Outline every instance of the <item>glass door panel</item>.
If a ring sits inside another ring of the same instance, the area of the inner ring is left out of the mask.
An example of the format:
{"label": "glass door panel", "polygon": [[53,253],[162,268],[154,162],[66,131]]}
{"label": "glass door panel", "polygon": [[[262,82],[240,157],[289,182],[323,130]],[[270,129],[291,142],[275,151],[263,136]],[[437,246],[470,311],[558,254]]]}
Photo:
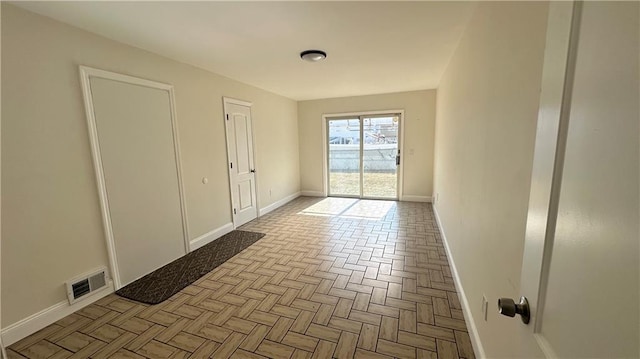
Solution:
{"label": "glass door panel", "polygon": [[363,143],[362,150],[363,162],[363,170],[362,179],[363,197],[368,198],[384,198],[397,199],[397,167],[399,124],[399,116],[391,115],[386,116],[366,117],[362,117]]}
{"label": "glass door panel", "polygon": [[346,119],[330,119],[327,121],[328,145],[328,166],[329,196],[338,196],[361,197],[361,148],[360,144],[362,135],[360,118],[356,118]]}

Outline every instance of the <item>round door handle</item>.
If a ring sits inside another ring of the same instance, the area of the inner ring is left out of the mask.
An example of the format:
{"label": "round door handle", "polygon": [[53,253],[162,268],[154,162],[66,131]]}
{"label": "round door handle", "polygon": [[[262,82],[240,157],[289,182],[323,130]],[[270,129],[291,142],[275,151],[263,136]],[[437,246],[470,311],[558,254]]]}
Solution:
{"label": "round door handle", "polygon": [[250,171],[251,173],[255,173],[257,171],[255,169],[251,169]]}
{"label": "round door handle", "polygon": [[513,317],[518,313],[521,317],[523,323],[528,324],[530,320],[530,309],[528,301],[526,297],[521,297],[519,303],[515,303],[514,299],[508,298],[502,298],[498,299],[498,303],[499,313],[506,316]]}

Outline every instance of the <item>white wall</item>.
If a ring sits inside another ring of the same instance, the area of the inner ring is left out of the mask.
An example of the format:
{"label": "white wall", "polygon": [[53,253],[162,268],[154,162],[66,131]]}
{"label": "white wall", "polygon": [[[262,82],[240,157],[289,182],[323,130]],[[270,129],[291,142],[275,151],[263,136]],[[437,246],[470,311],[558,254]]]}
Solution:
{"label": "white wall", "polygon": [[[542,2],[480,2],[438,87],[434,192],[438,199],[435,205],[470,308],[471,323],[475,323],[487,357],[513,357],[516,353],[515,326],[519,324],[517,320],[498,318],[496,303],[499,297],[518,298],[528,200],[539,99],[546,28],[547,4]],[[490,303],[487,322],[482,319],[481,306],[483,293]]]}
{"label": "white wall", "polygon": [[[303,191],[323,192],[323,162],[322,114],[404,109],[405,113],[404,123],[405,129],[403,161],[404,172],[403,189],[405,196],[431,197],[432,193],[434,135],[435,123],[435,106],[436,90],[424,90],[407,92],[303,101],[298,102],[298,121],[300,148],[300,169],[301,187]],[[412,149],[414,154],[409,154]]]}
{"label": "white wall", "polygon": [[[256,167],[258,171],[258,198],[261,208],[299,191],[297,104],[292,100],[110,40],[3,3],[2,8],[2,115],[2,274],[2,328],[66,299],[63,282],[83,272],[108,263],[79,80],[78,65],[85,65],[175,85],[177,114],[190,236],[194,238],[231,222],[222,97],[227,96],[253,102],[252,112],[256,142]],[[202,184],[201,177],[209,177],[208,184]]]}

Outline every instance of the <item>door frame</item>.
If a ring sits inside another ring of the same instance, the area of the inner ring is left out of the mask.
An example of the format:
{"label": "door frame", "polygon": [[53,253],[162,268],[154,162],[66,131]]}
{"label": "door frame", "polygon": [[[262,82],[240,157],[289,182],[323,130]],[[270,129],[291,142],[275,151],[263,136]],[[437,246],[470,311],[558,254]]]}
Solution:
{"label": "door frame", "polygon": [[131,76],[79,65],[80,77],[92,155],[97,184],[106,242],[111,274],[115,290],[122,288],[119,271],[108,198],[96,123],[90,79],[99,78],[166,91],[169,96],[171,123],[178,184],[179,199],[183,231],[185,254],[190,252],[187,215],[183,181],[179,139],[176,115],[175,98],[173,85],[153,81]]}
{"label": "door frame", "polygon": [[582,9],[582,2],[572,0],[568,2],[559,2],[550,5],[547,29],[547,39],[544,57],[542,83],[532,170],[532,180],[528,206],[520,286],[521,295],[528,298],[531,318],[529,325],[517,327],[522,338],[532,334],[534,343],[527,343],[524,347],[534,344],[547,359],[557,357],[551,346],[541,333],[541,318],[545,308],[546,289],[551,261],[551,253],[553,248],[564,165],[564,161],[571,111],[574,75],[576,66]]}
{"label": "door frame", "polygon": [[227,104],[233,104],[241,106],[249,107],[251,114],[249,121],[251,122],[251,133],[252,153],[255,171],[254,174],[254,187],[253,189],[256,195],[256,218],[260,217],[260,202],[258,194],[258,177],[257,154],[255,137],[255,133],[253,125],[253,103],[248,101],[238,99],[230,97],[222,96],[223,104],[223,118],[225,130],[225,137],[227,160],[227,166],[229,185],[229,193],[231,206],[230,208],[230,212],[232,219],[233,229],[237,228],[236,222],[237,224],[236,216],[233,212],[235,205],[233,198],[233,194],[232,173],[229,164],[231,161],[229,143],[227,136],[228,126],[226,118],[227,112]]}
{"label": "door frame", "polygon": [[[329,192],[328,163],[328,135],[327,128],[329,120],[344,118],[349,118],[367,116],[376,116],[394,114],[399,114],[399,140],[398,147],[401,156],[398,168],[397,189],[397,198],[394,200],[403,201],[403,187],[404,157],[405,153],[404,146],[404,109],[392,109],[390,110],[363,111],[339,113],[328,113],[322,115],[322,126],[323,164],[322,168],[323,184],[323,196],[328,198]],[[378,198],[385,200],[392,200],[389,198]],[[368,196],[367,199],[377,199]],[[361,199],[361,196],[356,197]],[[362,145],[362,137],[361,142]],[[362,157],[361,164],[362,165]],[[362,185],[362,177],[361,182]]]}

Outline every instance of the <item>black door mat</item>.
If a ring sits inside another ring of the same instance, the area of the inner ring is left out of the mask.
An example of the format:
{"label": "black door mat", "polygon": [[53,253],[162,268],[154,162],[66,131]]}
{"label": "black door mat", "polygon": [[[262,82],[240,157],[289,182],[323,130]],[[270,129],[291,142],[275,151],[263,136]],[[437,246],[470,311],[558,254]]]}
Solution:
{"label": "black door mat", "polygon": [[116,294],[129,299],[148,304],[159,304],[197,280],[263,237],[266,234],[254,232],[235,230],[214,241],[164,266],[116,291]]}

